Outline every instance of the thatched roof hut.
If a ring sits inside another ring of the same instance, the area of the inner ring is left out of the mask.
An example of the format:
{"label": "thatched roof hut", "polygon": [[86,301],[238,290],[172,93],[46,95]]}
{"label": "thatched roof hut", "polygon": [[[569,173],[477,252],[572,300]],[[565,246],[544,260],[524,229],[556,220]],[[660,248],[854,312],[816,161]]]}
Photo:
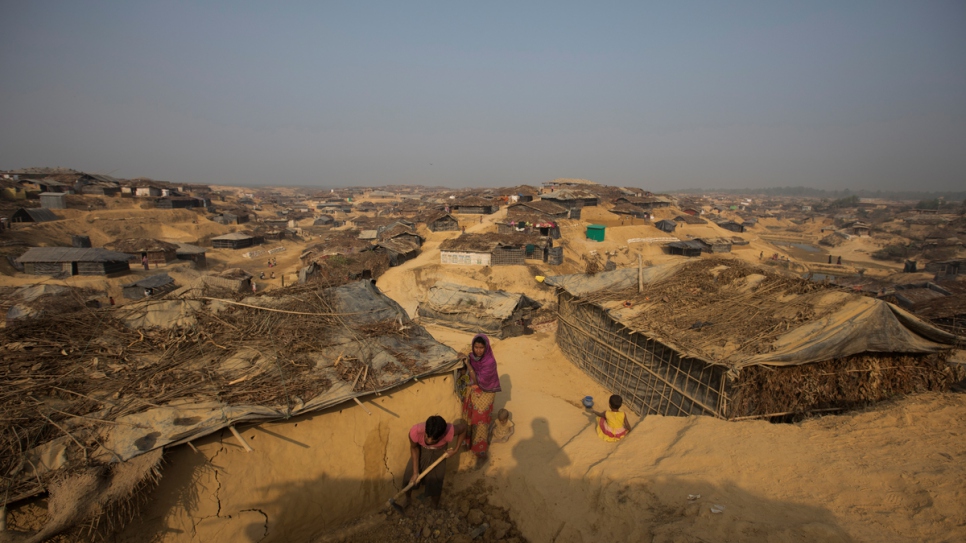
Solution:
{"label": "thatched roof hut", "polygon": [[944,362],[957,338],[888,303],[753,267],[738,260],[700,259],[643,269],[622,269],[597,274],[548,277],[545,283],[558,287],[558,344],[570,360],[623,398],[626,405],[639,414],[688,415],[701,414],[727,419],[780,416],[846,408],[918,390],[943,390],[961,377],[962,369],[949,366]]}
{"label": "thatched roof hut", "polygon": [[137,238],[128,238],[126,239],[119,239],[105,245],[105,247],[118,252],[129,254],[133,262],[140,262],[143,257],[147,258],[149,264],[160,265],[165,265],[170,262],[177,260],[177,252],[180,247],[176,244],[155,239]]}
{"label": "thatched roof hut", "polygon": [[0,472],[7,478],[4,504],[49,491],[51,507],[45,526],[31,536],[35,542],[44,540],[111,507],[125,505],[139,485],[158,474],[161,451],[246,422],[281,420],[326,409],[362,396],[393,390],[415,379],[450,372],[458,362],[456,351],[438,342],[368,280],[329,289],[304,286],[274,291],[275,296],[252,296],[241,301],[184,299],[139,302],[96,313],[97,328],[88,326],[90,314],[63,312],[0,329],[0,346],[31,346],[4,350],[3,380],[7,388],[0,404],[7,422],[0,433]]}
{"label": "thatched roof hut", "polygon": [[70,275],[105,275],[130,271],[130,255],[99,248],[48,247],[31,248],[16,260],[23,265],[25,273],[40,275],[57,275],[63,273]]}

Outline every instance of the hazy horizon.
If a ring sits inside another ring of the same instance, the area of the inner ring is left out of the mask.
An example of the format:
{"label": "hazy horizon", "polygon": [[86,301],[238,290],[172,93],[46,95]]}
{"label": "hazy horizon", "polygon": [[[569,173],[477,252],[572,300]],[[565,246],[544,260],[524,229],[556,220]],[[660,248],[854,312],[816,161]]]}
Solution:
{"label": "hazy horizon", "polygon": [[246,4],[222,2],[175,5],[39,2],[1,4],[6,29],[0,36],[0,169],[53,165],[125,177],[145,176],[169,181],[230,185],[342,186],[415,184],[447,187],[534,185],[563,176],[657,191],[805,186],[829,190],[950,191],[966,186],[966,3],[952,1],[773,4],[766,2],[589,5],[573,3],[454,5],[447,3]]}

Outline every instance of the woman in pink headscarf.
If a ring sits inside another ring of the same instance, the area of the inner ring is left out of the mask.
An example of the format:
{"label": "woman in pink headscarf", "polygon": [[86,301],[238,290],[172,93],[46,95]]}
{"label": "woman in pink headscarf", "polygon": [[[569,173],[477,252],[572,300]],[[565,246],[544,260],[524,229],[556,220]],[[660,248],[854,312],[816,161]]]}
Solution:
{"label": "woman in pink headscarf", "polygon": [[479,333],[472,339],[471,352],[466,358],[469,384],[463,398],[463,418],[470,426],[470,431],[467,437],[471,451],[475,453],[479,464],[486,460],[488,448],[488,435],[495,394],[501,390],[496,361],[487,336]]}

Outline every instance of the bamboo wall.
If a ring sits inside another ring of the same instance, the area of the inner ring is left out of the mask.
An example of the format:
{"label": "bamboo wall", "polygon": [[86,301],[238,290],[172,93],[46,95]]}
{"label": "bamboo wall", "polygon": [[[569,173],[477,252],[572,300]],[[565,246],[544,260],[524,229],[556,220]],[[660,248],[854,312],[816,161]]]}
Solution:
{"label": "bamboo wall", "polygon": [[672,349],[640,334],[633,333],[612,319],[600,308],[592,304],[580,302],[567,292],[561,292],[558,298],[558,316],[557,343],[571,361],[613,393],[621,395],[626,406],[639,415],[656,414],[672,416],[707,415],[724,418],[727,412],[727,368],[690,358],[682,358]]}

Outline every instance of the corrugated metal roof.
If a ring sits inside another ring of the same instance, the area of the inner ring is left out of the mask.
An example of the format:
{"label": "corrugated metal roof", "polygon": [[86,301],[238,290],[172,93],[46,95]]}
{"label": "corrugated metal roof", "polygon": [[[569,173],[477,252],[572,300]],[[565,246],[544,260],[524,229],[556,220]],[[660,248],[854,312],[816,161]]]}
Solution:
{"label": "corrugated metal roof", "polygon": [[21,263],[82,262],[111,262],[120,261],[127,262],[131,257],[130,255],[101,248],[46,247],[33,247],[16,260]]}

